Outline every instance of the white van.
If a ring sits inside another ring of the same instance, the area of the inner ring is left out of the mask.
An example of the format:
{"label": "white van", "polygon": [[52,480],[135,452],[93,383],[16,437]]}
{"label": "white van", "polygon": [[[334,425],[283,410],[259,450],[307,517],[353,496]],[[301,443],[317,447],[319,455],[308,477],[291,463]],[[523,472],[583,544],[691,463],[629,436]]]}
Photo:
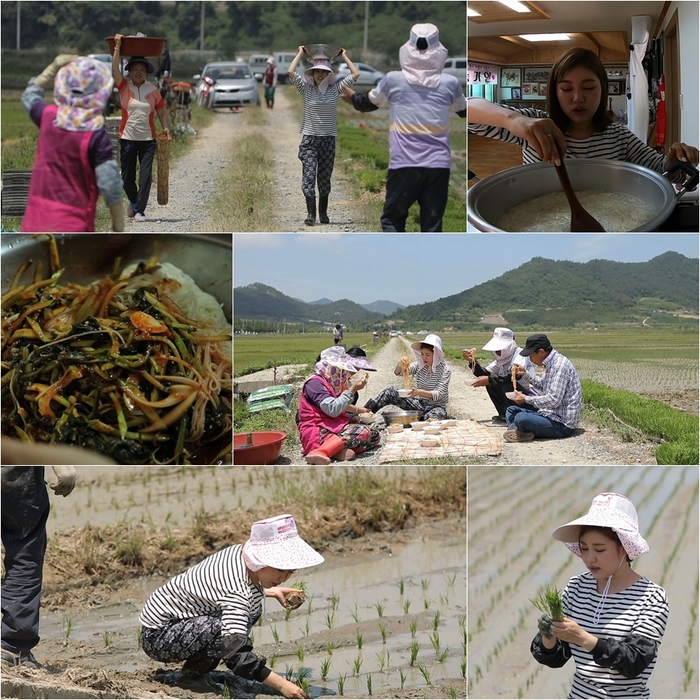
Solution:
{"label": "white van", "polygon": [[273,56],[276,62],[278,74],[278,82],[284,84],[288,82],[288,68],[296,55],[296,52],[274,52]]}
{"label": "white van", "polygon": [[466,89],[467,57],[463,58],[447,58],[443,72],[455,76],[459,81],[463,88]]}

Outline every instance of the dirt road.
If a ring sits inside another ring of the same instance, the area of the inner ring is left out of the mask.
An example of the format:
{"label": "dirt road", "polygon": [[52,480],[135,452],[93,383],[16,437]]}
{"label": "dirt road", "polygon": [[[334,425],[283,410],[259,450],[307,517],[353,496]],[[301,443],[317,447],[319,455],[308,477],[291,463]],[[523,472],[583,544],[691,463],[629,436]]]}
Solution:
{"label": "dirt road", "polygon": [[[656,464],[652,452],[654,445],[624,442],[609,431],[601,429],[584,420],[578,432],[570,438],[559,440],[539,440],[528,443],[503,443],[502,456],[482,458],[487,464],[500,465],[539,465],[558,464],[581,465],[604,464]],[[448,360],[452,375],[450,387],[449,416],[458,419],[471,419],[480,422],[496,435],[501,436],[505,429],[504,425],[492,423],[491,418],[495,413],[493,405],[484,389],[468,387],[464,381],[473,377],[465,362]],[[379,371],[370,373],[368,385],[360,394],[360,405],[387,386],[400,386],[400,378],[392,373],[401,355],[414,356],[407,338],[392,338],[371,360]],[[283,448],[283,458],[294,464],[303,464],[304,460],[299,445],[295,448]],[[361,464],[378,464],[378,453],[376,449],[359,456],[355,459]],[[246,376],[246,380],[253,380],[266,375],[260,374]],[[485,360],[486,353],[480,351],[479,358]]]}
{"label": "dirt road", "polygon": [[[163,232],[214,232],[207,213],[209,199],[216,188],[218,179],[236,156],[237,148],[246,139],[266,138],[272,143],[274,154],[274,171],[271,175],[269,199],[264,205],[273,208],[275,219],[271,232],[355,232],[376,230],[364,226],[360,202],[353,197],[350,182],[337,162],[334,170],[329,207],[330,225],[308,227],[303,224],[306,213],[304,197],[301,191],[301,164],[297,157],[300,136],[299,129],[300,123],[293,109],[292,101],[301,98],[291,86],[277,88],[274,110],[261,107],[268,122],[262,126],[249,126],[244,121],[244,113],[217,110],[213,123],[193,137],[193,150],[171,165],[169,183],[169,203],[163,206],[158,205],[155,186],[152,191],[145,221],[126,220],[126,231]],[[238,230],[233,220],[226,232]]]}

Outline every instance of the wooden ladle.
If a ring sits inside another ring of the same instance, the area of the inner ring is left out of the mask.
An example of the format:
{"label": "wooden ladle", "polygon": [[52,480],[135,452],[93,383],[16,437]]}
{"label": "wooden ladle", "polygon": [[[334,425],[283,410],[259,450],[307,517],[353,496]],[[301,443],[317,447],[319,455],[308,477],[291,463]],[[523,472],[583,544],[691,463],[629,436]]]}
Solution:
{"label": "wooden ladle", "polygon": [[583,207],[577,198],[571,184],[561,151],[558,144],[555,145],[559,154],[561,165],[555,167],[559,179],[570,206],[571,214],[571,219],[570,232],[604,232],[605,230],[601,224]]}

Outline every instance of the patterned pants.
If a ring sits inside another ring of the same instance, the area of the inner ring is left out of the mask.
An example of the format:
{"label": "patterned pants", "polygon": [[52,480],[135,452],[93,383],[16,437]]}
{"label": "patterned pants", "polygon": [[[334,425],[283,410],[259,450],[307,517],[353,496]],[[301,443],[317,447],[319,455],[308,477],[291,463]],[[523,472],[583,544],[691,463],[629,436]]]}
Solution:
{"label": "patterned pants", "polygon": [[447,418],[447,412],[446,408],[424,398],[405,398],[399,397],[397,390],[393,387],[388,387],[381,392],[377,397],[366,402],[365,407],[376,413],[380,409],[388,405],[394,405],[405,411],[418,411],[421,415],[421,420],[435,419],[436,420],[442,420]]}
{"label": "patterned pants", "polygon": [[152,659],[166,663],[187,661],[183,670],[196,677],[203,675],[217,667],[222,657],[221,640],[221,612],[185,619],[176,619],[159,629],[143,627],[141,641],[144,652]]}
{"label": "patterned pants", "polygon": [[299,148],[298,157],[302,163],[302,191],[305,197],[315,197],[315,183],[318,182],[318,192],[320,196],[328,196],[331,191],[331,176],[333,171],[335,154],[335,136],[319,136],[303,135]]}
{"label": "patterned pants", "polygon": [[[378,430],[373,429],[364,424],[358,423],[349,423],[336,435],[344,441],[346,447],[351,449],[362,448],[365,450],[376,448],[381,443],[381,436]],[[320,438],[322,444],[328,436],[334,434],[324,428],[320,428]]]}

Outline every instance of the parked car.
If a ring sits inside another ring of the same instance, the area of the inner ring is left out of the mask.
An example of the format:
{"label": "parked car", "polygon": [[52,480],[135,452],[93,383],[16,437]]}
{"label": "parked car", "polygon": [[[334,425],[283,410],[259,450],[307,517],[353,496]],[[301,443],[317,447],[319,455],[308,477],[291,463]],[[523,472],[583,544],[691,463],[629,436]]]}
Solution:
{"label": "parked car", "polygon": [[445,63],[445,66],[442,72],[455,76],[459,81],[463,88],[466,89],[467,58],[448,58]]}
{"label": "parked car", "polygon": [[211,104],[212,108],[227,107],[234,107],[248,105],[260,105],[259,87],[257,81],[249,64],[243,61],[211,62],[205,65],[201,75],[195,75],[194,79],[198,81],[196,89],[198,103],[206,82],[201,79],[206,76],[213,79],[217,82],[213,87],[213,96]]}
{"label": "parked car", "polygon": [[[363,85],[376,86],[386,74],[377,70],[368,64],[360,63],[354,63],[360,74],[355,85]],[[336,69],[336,82],[341,80],[351,73],[346,63],[341,62]]]}

